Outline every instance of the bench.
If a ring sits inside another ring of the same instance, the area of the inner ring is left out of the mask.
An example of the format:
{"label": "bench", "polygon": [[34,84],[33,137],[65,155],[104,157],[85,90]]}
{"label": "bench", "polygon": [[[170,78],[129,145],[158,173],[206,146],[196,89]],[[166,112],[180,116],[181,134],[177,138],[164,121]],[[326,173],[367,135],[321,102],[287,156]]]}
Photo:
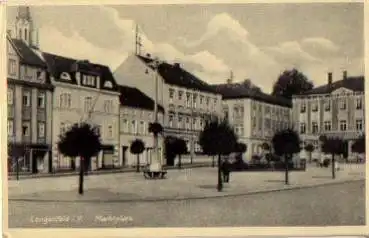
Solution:
{"label": "bench", "polygon": [[143,174],[146,180],[147,179],[165,179],[166,177],[167,171],[155,171],[145,170],[144,169]]}

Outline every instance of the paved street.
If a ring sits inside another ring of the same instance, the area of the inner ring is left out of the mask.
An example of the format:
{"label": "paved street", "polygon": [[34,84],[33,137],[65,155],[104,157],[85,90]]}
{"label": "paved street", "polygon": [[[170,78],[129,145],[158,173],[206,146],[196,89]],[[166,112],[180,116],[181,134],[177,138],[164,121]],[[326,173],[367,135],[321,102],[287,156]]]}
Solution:
{"label": "paved street", "polygon": [[[365,212],[364,191],[364,181],[358,181],[341,184],[276,192],[248,195],[178,201],[134,202],[105,202],[101,203],[93,202],[37,202],[9,201],[9,228],[22,227],[153,227],[224,226],[296,226],[355,225],[363,225]],[[60,220],[70,218],[70,221],[55,221],[57,215]],[[55,220],[47,222],[42,223],[46,218]]]}
{"label": "paved street", "polygon": [[[363,221],[364,199],[364,191],[365,165],[345,165],[342,170],[337,172],[337,178],[333,181],[329,168],[308,167],[306,172],[290,172],[290,185],[284,185],[284,172],[236,172],[231,174],[231,184],[225,184],[223,192],[216,192],[216,168],[199,168],[168,171],[168,178],[164,180],[145,180],[141,173],[125,173],[87,176],[85,183],[85,194],[82,196],[77,194],[78,176],[72,177],[43,178],[15,181],[8,181],[10,226],[113,226],[115,221],[117,226],[199,226],[222,225],[320,225],[359,224]],[[46,223],[45,219],[55,219]],[[103,217],[110,214],[115,217]],[[94,221],[96,215],[99,222]],[[73,221],[60,221],[68,219]]]}

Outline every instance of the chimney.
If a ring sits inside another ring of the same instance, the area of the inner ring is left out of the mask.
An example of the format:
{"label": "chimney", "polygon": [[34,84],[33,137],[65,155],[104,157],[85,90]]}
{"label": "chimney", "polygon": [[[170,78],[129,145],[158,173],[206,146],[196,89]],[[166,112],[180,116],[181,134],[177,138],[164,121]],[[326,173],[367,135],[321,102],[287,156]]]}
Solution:
{"label": "chimney", "polygon": [[343,72],[343,80],[346,80],[347,78],[347,71],[345,69]]}
{"label": "chimney", "polygon": [[7,35],[10,37],[12,37],[12,34],[11,36],[12,32],[11,30],[7,30]]}
{"label": "chimney", "polygon": [[174,67],[176,68],[180,68],[180,64],[178,63],[174,63]]}
{"label": "chimney", "polygon": [[147,58],[151,59],[151,55],[152,54],[148,53],[146,55]]}
{"label": "chimney", "polygon": [[333,78],[332,74],[333,76],[332,72],[329,72],[328,75],[328,85],[331,85],[333,80]]}

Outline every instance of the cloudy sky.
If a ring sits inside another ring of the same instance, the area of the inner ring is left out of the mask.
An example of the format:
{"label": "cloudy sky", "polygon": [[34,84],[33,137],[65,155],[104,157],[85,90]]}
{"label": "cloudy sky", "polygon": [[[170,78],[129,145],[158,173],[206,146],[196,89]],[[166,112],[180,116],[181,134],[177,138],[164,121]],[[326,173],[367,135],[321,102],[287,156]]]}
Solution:
{"label": "cloudy sky", "polygon": [[[363,17],[364,12],[362,3],[307,3],[271,4],[263,3],[249,4],[172,5],[68,6],[32,6],[31,11],[35,26],[39,29],[40,48],[45,51],[80,59],[84,59],[108,65],[114,70],[134,51],[134,30],[137,23],[139,27],[143,45],[142,52],[158,56],[170,62],[181,62],[185,68],[209,83],[225,83],[231,69],[234,73],[234,81],[241,81],[247,78],[267,92],[271,90],[272,85],[282,71],[294,67],[300,70],[317,85],[326,83],[326,72],[332,72],[335,80],[341,79],[342,70],[347,70],[349,75],[361,75],[364,71],[364,48]],[[8,28],[12,29],[17,11],[16,7],[8,7]]]}

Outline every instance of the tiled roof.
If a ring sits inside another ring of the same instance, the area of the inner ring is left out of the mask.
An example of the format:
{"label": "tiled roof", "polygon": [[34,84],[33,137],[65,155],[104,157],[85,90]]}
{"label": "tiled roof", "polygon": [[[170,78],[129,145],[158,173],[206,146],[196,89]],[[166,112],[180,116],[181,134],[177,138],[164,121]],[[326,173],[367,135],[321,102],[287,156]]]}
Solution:
{"label": "tiled roof", "polygon": [[216,91],[222,95],[223,99],[236,99],[249,98],[254,100],[263,102],[275,105],[278,105],[287,107],[291,107],[291,102],[288,100],[283,98],[270,95],[263,92],[257,89],[244,86],[244,85],[236,83],[231,83],[233,84],[222,84],[212,85],[212,86]]}
{"label": "tiled roof", "polygon": [[[169,84],[187,88],[207,92],[212,93],[216,93],[212,87],[208,84],[195,76],[176,64],[171,64],[164,62],[159,65],[159,73],[166,83]],[[146,64],[150,64],[153,60],[153,59],[141,56],[136,56],[140,59]]]}
{"label": "tiled roof", "polygon": [[10,39],[13,44],[16,48],[16,50],[20,55],[20,62],[24,64],[35,66],[43,68],[46,68],[46,64],[43,61],[32,49],[32,48],[27,45],[23,40],[17,39]]}
{"label": "tiled roof", "polygon": [[[329,94],[338,89],[343,87],[356,92],[364,92],[364,77],[362,76],[359,76],[355,77],[347,77],[347,79],[343,79],[338,81],[332,82],[332,84],[330,85],[326,84],[312,89],[300,95],[307,95],[325,94]],[[298,96],[300,96],[299,95],[295,95]]]}
{"label": "tiled roof", "polygon": [[[43,52],[43,56],[48,66],[49,72],[55,79],[55,80],[59,80],[62,72],[72,73],[76,71],[76,64],[78,64],[79,69],[87,70],[87,71],[95,73],[100,75],[101,81],[100,86],[101,84],[101,89],[108,90],[117,91],[118,86],[109,67],[104,65],[91,63],[89,62],[66,57],[48,53]],[[113,88],[105,87],[104,86],[106,82],[111,82]],[[71,77],[70,83],[77,84],[75,77]]]}
{"label": "tiled roof", "polygon": [[[121,105],[129,107],[144,109],[149,110],[154,110],[154,100],[152,99],[141,91],[139,89],[131,87],[119,85],[118,88],[121,94],[120,97],[120,101]],[[162,112],[164,112],[164,108],[160,105],[158,105],[158,110]]]}

